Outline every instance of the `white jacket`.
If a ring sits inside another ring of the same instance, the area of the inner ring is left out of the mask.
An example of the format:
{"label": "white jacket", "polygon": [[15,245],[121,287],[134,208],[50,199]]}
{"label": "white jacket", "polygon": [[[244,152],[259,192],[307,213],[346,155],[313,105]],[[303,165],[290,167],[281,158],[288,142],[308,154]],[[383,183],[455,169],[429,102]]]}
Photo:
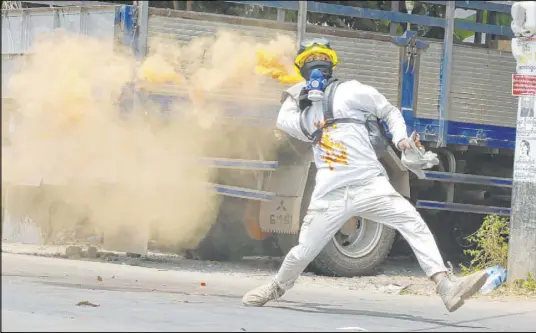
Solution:
{"label": "white jacket", "polygon": [[[377,158],[369,139],[368,131],[365,125],[350,123],[342,123],[325,129],[321,141],[313,147],[315,163],[318,170],[316,177],[316,183],[311,200],[318,199],[334,189],[350,185],[357,185],[365,183],[372,178],[381,175],[387,175],[383,167]],[[359,109],[367,111],[386,121],[393,138],[395,145],[400,141],[408,137],[405,123],[400,111],[388,102],[386,98],[374,88],[354,80],[343,82],[339,85],[335,93],[333,109],[334,118],[361,118]],[[277,127],[291,136],[302,141],[310,142],[303,133],[300,126],[300,109],[295,100],[288,96],[281,106],[277,121]],[[305,124],[309,132],[313,132],[323,120],[322,101],[314,103],[307,111]]]}

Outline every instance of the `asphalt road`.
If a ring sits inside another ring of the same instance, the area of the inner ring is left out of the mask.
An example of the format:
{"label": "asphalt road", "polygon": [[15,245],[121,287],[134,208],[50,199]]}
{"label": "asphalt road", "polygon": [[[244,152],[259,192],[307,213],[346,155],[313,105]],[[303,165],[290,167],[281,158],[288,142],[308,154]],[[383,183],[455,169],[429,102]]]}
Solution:
{"label": "asphalt road", "polygon": [[[383,293],[314,286],[305,283],[299,284],[281,300],[263,308],[243,308],[240,302],[241,296],[250,288],[264,282],[266,278],[219,272],[212,273],[183,270],[179,267],[160,269],[99,262],[92,262],[2,253],[2,331],[239,331],[330,331],[334,332],[381,331],[534,331],[536,324],[536,300],[510,300],[506,301],[472,300],[455,313],[447,313],[438,297],[401,295],[389,295]],[[87,305],[76,305],[84,301]]]}

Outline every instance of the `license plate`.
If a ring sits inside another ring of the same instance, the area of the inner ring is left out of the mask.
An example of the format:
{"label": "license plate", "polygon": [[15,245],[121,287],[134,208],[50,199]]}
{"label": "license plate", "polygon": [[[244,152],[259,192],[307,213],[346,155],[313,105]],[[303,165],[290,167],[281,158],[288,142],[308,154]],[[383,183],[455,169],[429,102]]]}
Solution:
{"label": "license plate", "polygon": [[260,219],[261,230],[265,232],[284,233],[297,233],[299,230],[299,218],[301,199],[294,197],[278,197],[269,202],[263,202],[261,206]]}

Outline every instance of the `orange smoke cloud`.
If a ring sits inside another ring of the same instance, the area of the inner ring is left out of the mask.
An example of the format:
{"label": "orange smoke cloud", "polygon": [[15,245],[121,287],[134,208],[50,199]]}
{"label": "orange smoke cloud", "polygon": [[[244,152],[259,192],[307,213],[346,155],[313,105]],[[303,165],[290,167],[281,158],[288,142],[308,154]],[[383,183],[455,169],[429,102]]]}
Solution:
{"label": "orange smoke cloud", "polygon": [[281,61],[281,57],[275,54],[269,52],[263,49],[256,50],[257,65],[255,69],[255,73],[259,75],[271,76],[273,79],[278,80],[283,84],[295,84],[304,80],[299,74],[290,72],[293,70],[289,70],[289,66],[284,64],[286,62]]}
{"label": "orange smoke cloud", "polygon": [[[263,48],[260,48],[255,51],[256,59],[256,65],[253,72],[257,75],[269,76],[283,84],[295,84],[303,81],[303,77],[294,71],[292,61],[289,57]],[[138,77],[141,81],[151,85],[173,84],[178,85],[182,84],[185,80],[184,76],[179,73],[160,55],[154,54],[145,59],[138,72]],[[193,94],[198,96],[198,93]]]}

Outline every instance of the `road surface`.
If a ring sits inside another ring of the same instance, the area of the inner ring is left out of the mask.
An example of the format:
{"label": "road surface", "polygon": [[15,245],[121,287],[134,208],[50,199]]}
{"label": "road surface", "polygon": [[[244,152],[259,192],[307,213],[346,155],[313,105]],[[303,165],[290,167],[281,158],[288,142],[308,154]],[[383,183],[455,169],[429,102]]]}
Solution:
{"label": "road surface", "polygon": [[322,331],[341,332],[370,331],[532,331],[536,325],[536,300],[495,301],[487,299],[470,300],[456,313],[447,313],[438,297],[403,295],[391,295],[383,293],[315,285],[300,283],[281,300],[263,308],[245,308],[241,306],[240,297],[249,289],[266,281],[266,276],[248,276],[242,273],[202,272],[172,267],[165,269],[132,266],[121,264],[40,257],[28,255],[2,253],[2,331],[238,331]]}

